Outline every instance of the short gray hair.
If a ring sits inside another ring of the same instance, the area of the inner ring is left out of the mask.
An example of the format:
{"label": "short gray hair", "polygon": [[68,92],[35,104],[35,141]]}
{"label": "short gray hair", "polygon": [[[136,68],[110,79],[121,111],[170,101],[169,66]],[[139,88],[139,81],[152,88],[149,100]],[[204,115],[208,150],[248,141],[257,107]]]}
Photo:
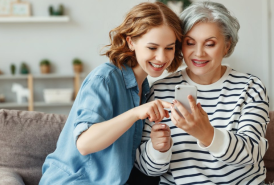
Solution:
{"label": "short gray hair", "polygon": [[216,22],[220,27],[225,37],[226,42],[230,40],[231,41],[231,45],[225,57],[229,57],[233,52],[236,45],[238,41],[238,31],[240,27],[238,20],[230,14],[230,13],[225,6],[219,3],[207,1],[203,1],[205,2],[199,2],[193,3],[180,14],[180,18],[182,22],[183,31],[183,35],[186,35],[196,23],[201,22]]}

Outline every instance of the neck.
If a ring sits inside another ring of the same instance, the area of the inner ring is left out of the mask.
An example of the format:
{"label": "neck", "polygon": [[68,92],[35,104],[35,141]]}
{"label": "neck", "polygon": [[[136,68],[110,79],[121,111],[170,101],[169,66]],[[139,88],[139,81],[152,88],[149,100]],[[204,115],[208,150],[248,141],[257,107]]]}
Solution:
{"label": "neck", "polygon": [[225,72],[227,67],[225,66],[220,66],[219,69],[213,71],[209,74],[199,75],[201,76],[197,75],[196,75],[193,73],[187,68],[186,67],[186,71],[190,79],[196,83],[202,85],[207,85],[212,84],[216,82],[223,76]]}
{"label": "neck", "polygon": [[141,65],[138,65],[134,67],[133,70],[135,76],[139,89],[140,91],[142,86],[142,85],[147,76],[147,73],[139,66]]}

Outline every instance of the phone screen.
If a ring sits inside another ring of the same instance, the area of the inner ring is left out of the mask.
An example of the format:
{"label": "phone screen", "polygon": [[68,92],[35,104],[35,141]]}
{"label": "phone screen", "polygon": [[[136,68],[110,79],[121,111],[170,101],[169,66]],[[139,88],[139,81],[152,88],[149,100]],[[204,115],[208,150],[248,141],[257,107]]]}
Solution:
{"label": "phone screen", "polygon": [[[176,85],[175,88],[175,99],[181,103],[190,113],[192,112],[190,107],[188,99],[188,95],[192,95],[192,96],[195,100],[196,103],[197,99],[197,90],[196,86],[192,85]],[[178,113],[182,115],[178,109],[175,105],[175,109],[176,109]]]}

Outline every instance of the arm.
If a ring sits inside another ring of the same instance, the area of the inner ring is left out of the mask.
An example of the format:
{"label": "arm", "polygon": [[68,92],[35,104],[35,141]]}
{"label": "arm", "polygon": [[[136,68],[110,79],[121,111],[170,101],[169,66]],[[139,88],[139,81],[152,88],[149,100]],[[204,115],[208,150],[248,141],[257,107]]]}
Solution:
{"label": "arm", "polygon": [[255,79],[251,79],[245,91],[246,91],[245,99],[243,100],[240,118],[238,122],[237,132],[228,131],[225,129],[218,129],[211,126],[206,113],[198,103],[197,107],[191,97],[189,98],[192,109],[192,114],[188,113],[179,103],[175,103],[182,108],[178,109],[184,114],[184,118],[178,117],[178,114],[172,108],[172,118],[177,127],[179,127],[183,129],[191,135],[198,139],[198,143],[200,147],[209,151],[212,156],[228,165],[243,166],[258,163],[262,160],[265,153],[268,147],[268,143],[265,137],[266,127],[269,121],[268,114],[268,98],[266,94],[265,88],[261,82],[256,77]]}
{"label": "arm", "polygon": [[[169,107],[170,103],[165,102],[161,101],[154,101],[132,109],[116,117],[112,118],[112,112],[113,108],[108,105],[112,105],[110,95],[108,84],[104,80],[100,81],[96,81],[94,80],[91,85],[87,86],[87,89],[83,88],[82,94],[88,94],[88,96],[84,96],[80,102],[93,102],[87,105],[90,106],[96,106],[98,107],[93,107],[93,111],[87,111],[87,109],[83,109],[83,111],[78,111],[80,115],[82,114],[88,117],[93,117],[97,124],[93,124],[79,136],[76,142],[77,148],[82,155],[86,155],[92,153],[105,149],[113,143],[123,134],[139,119],[144,119],[148,117],[152,121],[158,121],[158,122],[168,115],[168,114],[164,107]],[[98,106],[95,99],[99,100]],[[158,114],[156,115],[156,111]]]}
{"label": "arm", "polygon": [[[222,161],[229,165],[242,166],[251,165],[262,161],[268,147],[268,142],[265,137],[267,125],[269,122],[269,103],[265,88],[259,79],[255,78],[250,80],[250,83],[247,89],[246,98],[241,111],[241,115],[238,121],[239,126],[236,133],[229,131],[218,129],[215,128],[215,137],[212,142],[208,149],[211,154],[217,159]],[[219,142],[223,142],[223,147],[217,147]]]}
{"label": "arm", "polygon": [[[142,138],[142,143],[136,151],[136,157],[135,166],[142,172],[147,175],[152,176],[159,176],[164,173],[166,173],[169,168],[169,165],[172,153],[171,150],[173,143],[170,134],[170,130],[168,126],[164,124],[155,124],[149,120],[144,120],[144,126]],[[153,89],[151,89],[152,93],[150,97],[149,101],[154,101]]]}
{"label": "arm", "polygon": [[[83,132],[79,137],[77,141],[77,147],[79,151],[82,155],[86,155],[92,153],[105,149],[113,143],[133,125],[137,120],[142,119],[149,116],[151,120],[158,120],[154,113],[154,109],[158,109],[159,112],[162,111],[162,116],[158,119],[162,120],[166,115],[166,114],[163,108],[164,105],[169,106],[164,103],[159,103],[155,101],[132,109],[116,117],[107,121],[92,125],[89,129]],[[92,143],[92,145],[89,144]]]}

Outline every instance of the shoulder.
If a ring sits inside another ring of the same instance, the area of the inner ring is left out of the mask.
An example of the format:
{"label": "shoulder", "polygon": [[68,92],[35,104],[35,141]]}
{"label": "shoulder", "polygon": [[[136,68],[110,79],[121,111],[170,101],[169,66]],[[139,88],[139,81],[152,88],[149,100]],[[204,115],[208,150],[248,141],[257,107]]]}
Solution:
{"label": "shoulder", "polygon": [[88,82],[92,80],[93,82],[96,79],[100,79],[105,81],[109,83],[111,80],[115,80],[117,78],[122,77],[122,74],[120,69],[114,65],[110,63],[104,63],[94,69],[89,73],[84,81],[84,82]]}
{"label": "shoulder", "polygon": [[232,69],[229,75],[229,79],[233,81],[238,82],[236,81],[251,85],[252,84],[259,84],[263,86],[264,86],[263,82],[260,79],[260,78],[254,75],[247,73],[238,72],[238,71]]}
{"label": "shoulder", "polygon": [[269,99],[266,97],[268,97],[266,88],[262,81],[256,76],[248,73],[244,73],[238,72],[234,70],[231,70],[228,80],[226,81],[228,86],[238,87],[239,88],[243,88],[245,92],[251,96],[255,96],[254,93],[260,94],[261,99]]}

